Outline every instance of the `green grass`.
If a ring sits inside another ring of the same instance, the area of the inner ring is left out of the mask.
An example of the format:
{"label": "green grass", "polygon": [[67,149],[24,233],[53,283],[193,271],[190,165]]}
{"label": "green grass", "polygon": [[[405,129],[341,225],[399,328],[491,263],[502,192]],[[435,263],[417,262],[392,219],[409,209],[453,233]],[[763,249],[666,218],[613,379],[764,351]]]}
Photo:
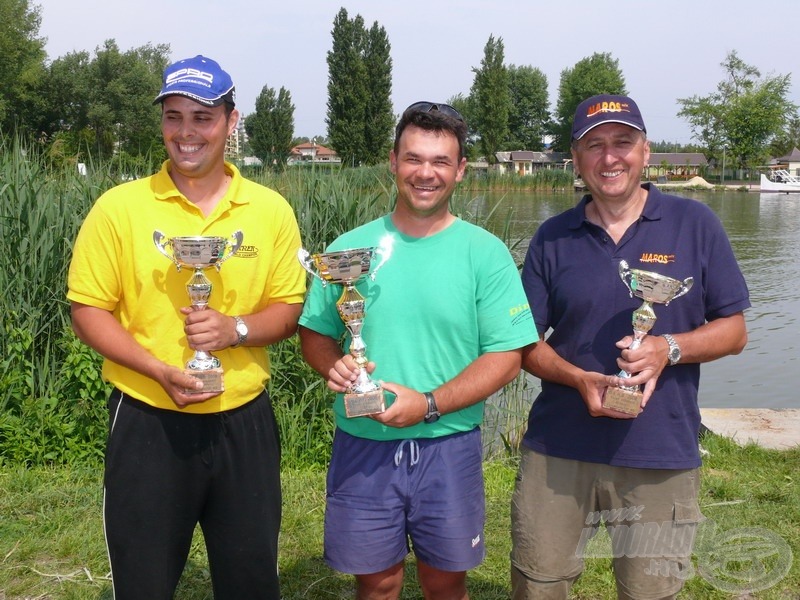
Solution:
{"label": "green grass", "polygon": [[[85,467],[19,468],[6,467],[0,470],[0,599],[111,600],[111,594],[101,520],[101,469]],[[776,551],[800,556],[800,449],[784,452],[765,450],[754,446],[740,447],[726,439],[709,434],[702,443],[711,454],[705,458],[701,504],[705,516],[716,525],[717,536],[705,552],[722,550],[725,535],[749,528],[759,528],[783,543]],[[332,571],[321,561],[325,474],[322,468],[283,469],[284,515],[280,546],[280,563],[284,599],[339,599],[353,596],[353,578]],[[516,467],[514,458],[488,460],[485,464],[488,521],[486,529],[487,561],[469,574],[468,583],[472,600],[501,600],[509,597],[510,501]],[[795,559],[787,576],[765,590],[748,595],[722,591],[698,575],[689,580],[679,598],[703,600],[755,599],[768,600],[800,598],[800,566]],[[202,539],[198,531],[176,600],[211,599],[211,591]],[[574,588],[574,597],[581,600],[601,600],[615,597],[609,559],[588,559],[586,571]],[[736,561],[725,566],[739,578],[760,573],[752,560],[753,546]],[[420,598],[411,557],[407,562],[404,598]],[[779,556],[763,552],[757,562],[769,568],[779,565]],[[717,581],[727,586],[731,582],[716,572]]]}

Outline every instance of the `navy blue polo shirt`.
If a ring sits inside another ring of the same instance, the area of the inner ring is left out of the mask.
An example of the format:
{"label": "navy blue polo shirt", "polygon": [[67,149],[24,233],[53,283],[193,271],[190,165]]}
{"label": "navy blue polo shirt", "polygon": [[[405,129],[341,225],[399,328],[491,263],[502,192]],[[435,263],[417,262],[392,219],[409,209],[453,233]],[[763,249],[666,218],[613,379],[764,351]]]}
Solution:
{"label": "navy blue polo shirt", "polygon": [[[619,262],[624,259],[630,267],[650,271],[681,280],[694,277],[692,290],[667,305],[653,304],[657,320],[650,334],[689,332],[716,318],[729,316],[750,307],[748,290],[726,234],[718,218],[706,205],[694,200],[663,194],[655,186],[644,184],[649,191],[642,215],[626,232],[617,244],[600,228],[585,219],[585,208],[592,196],[586,195],[577,206],[544,222],[531,241],[523,268],[523,282],[540,336],[552,328],[548,342],[560,356],[585,370],[615,375],[619,370],[615,362],[621,352],[614,344],[625,335],[632,334],[632,313],[643,301],[631,295],[619,275]],[[700,420],[698,403],[699,363],[666,367],[646,408],[636,419],[626,420],[590,416],[578,390],[542,380],[542,391],[533,404],[523,444],[538,452],[558,457],[620,466],[661,469],[686,469],[700,466],[698,439]]]}

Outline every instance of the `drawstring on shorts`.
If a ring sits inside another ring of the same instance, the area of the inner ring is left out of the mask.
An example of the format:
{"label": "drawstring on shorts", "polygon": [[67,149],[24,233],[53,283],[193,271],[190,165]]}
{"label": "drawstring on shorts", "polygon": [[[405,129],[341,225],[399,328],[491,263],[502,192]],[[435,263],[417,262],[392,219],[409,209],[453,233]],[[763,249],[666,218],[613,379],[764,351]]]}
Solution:
{"label": "drawstring on shorts", "polygon": [[417,464],[419,460],[419,446],[417,441],[413,439],[401,441],[396,450],[394,458],[394,463],[398,468],[403,458],[403,448],[407,443],[409,447],[409,466],[413,466]]}

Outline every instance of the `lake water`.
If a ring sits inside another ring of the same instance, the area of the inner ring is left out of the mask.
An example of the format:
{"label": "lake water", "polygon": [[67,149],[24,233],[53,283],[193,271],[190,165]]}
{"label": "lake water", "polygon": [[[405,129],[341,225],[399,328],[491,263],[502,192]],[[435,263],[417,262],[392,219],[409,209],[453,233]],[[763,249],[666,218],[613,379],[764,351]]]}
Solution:
{"label": "lake water", "polygon": [[[750,290],[752,308],[745,312],[749,338],[746,349],[739,355],[726,357],[701,366],[700,406],[712,408],[800,408],[800,396],[794,369],[800,369],[798,346],[798,323],[800,319],[800,194],[764,194],[741,192],[682,192],[674,192],[707,204],[720,218],[728,234]],[[580,199],[580,193],[555,193],[551,194],[510,192],[475,195],[470,207],[484,214],[499,204],[490,222],[490,228],[497,230],[502,227],[509,210],[513,208],[512,238],[521,240],[512,250],[521,263],[530,237],[543,220],[572,206]]]}

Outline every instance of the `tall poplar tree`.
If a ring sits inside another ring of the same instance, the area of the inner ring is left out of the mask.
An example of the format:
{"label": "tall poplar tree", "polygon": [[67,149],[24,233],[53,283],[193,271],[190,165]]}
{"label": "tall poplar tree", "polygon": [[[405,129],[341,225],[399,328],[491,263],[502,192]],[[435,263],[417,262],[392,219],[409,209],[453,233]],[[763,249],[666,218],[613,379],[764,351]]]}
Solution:
{"label": "tall poplar tree", "polygon": [[575,110],[580,103],[587,98],[597,94],[627,94],[624,76],[620,70],[618,60],[613,58],[610,53],[594,53],[591,57],[585,58],[576,63],[574,67],[565,69],[561,73],[558,98],[555,115],[553,150],[564,152],[569,151],[571,141],[571,130]]}
{"label": "tall poplar tree", "polygon": [[367,104],[364,119],[366,155],[361,160],[367,164],[376,164],[386,161],[392,141],[392,131],[394,123],[394,117],[391,99],[392,83],[392,62],[390,54],[390,44],[385,29],[374,22],[366,37],[366,45],[364,57],[368,86]]}
{"label": "tall poplar tree", "polygon": [[474,124],[480,138],[479,145],[490,165],[496,162],[496,154],[507,140],[509,132],[508,126],[511,104],[508,69],[504,66],[504,47],[502,39],[490,36],[485,48],[480,68],[472,68],[475,75],[470,94],[473,100],[474,113],[477,123]]}
{"label": "tall poplar tree", "polygon": [[282,86],[276,96],[275,89],[265,85],[256,100],[255,111],[246,117],[244,125],[253,154],[261,160],[265,166],[276,169],[284,168],[292,146],[294,127],[294,106],[291,99],[291,94]]}
{"label": "tall poplar tree", "polygon": [[341,8],[334,20],[332,35],[332,49],[327,53],[328,73],[328,96],[326,121],[330,143],[341,159],[343,166],[354,166],[385,161],[394,117],[390,98],[391,92],[391,69],[390,46],[385,30],[375,22],[369,32],[365,27],[363,18],[359,15],[350,20],[346,9]]}

